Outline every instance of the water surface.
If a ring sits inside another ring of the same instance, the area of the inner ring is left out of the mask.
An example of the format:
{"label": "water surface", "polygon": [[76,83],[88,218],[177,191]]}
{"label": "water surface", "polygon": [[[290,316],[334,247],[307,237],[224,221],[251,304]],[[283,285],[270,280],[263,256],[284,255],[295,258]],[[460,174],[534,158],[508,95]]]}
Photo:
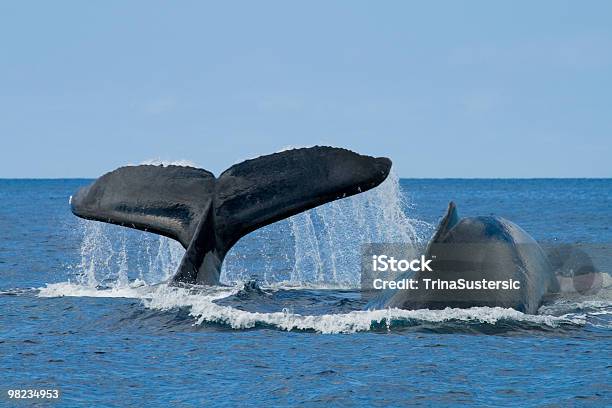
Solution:
{"label": "water surface", "polygon": [[174,272],[183,250],[178,244],[149,234],[77,219],[69,212],[68,197],[89,180],[0,180],[0,371],[0,405],[9,404],[5,393],[8,388],[60,388],[60,406],[225,405],[402,405],[603,406],[611,404],[612,295],[608,287],[587,295],[569,295],[544,306],[535,317],[502,308],[403,311],[397,310],[362,311],[366,301],[359,292],[358,246],[365,242],[409,242],[418,250],[423,247],[452,198],[462,216],[495,214],[511,219],[541,242],[575,244],[598,249],[597,268],[610,272],[609,246],[612,241],[612,180],[402,180],[397,184],[393,179],[369,193],[328,205],[265,228],[242,239],[229,254],[221,277],[229,286],[216,288],[172,288],[162,283]]}

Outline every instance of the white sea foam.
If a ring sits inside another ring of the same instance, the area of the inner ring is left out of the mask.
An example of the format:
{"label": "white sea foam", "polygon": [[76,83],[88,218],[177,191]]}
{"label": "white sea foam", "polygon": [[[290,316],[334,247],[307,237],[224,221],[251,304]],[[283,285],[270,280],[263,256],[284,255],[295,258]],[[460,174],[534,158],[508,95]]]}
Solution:
{"label": "white sea foam", "polygon": [[115,297],[140,299],[145,307],[153,310],[166,311],[179,308],[187,308],[196,325],[211,323],[222,324],[237,330],[263,326],[286,330],[314,331],[327,334],[360,332],[385,327],[389,329],[411,325],[452,322],[479,323],[494,325],[501,321],[532,324],[554,328],[564,325],[582,325],[586,323],[586,315],[582,314],[576,315],[568,314],[560,316],[524,314],[513,309],[478,307],[468,309],[418,310],[387,309],[381,310],[354,311],[347,313],[316,315],[303,315],[284,311],[280,312],[264,313],[240,310],[230,306],[220,305],[213,301],[234,295],[241,289],[240,285],[232,287],[215,287],[192,289],[168,286],[164,284],[147,286],[139,282],[120,288],[98,289],[68,282],[66,283],[50,284],[40,289],[39,296],[48,297],[74,296],[79,297]]}
{"label": "white sea foam", "polygon": [[95,297],[118,298],[129,298],[144,299],[151,294],[155,287],[146,285],[141,281],[136,281],[124,286],[119,286],[101,289],[94,287],[68,281],[59,283],[49,284],[39,289],[38,297]]}
{"label": "white sea foam", "polygon": [[566,299],[564,298],[558,299],[554,303],[542,306],[539,310],[539,313],[557,315],[577,310],[589,310],[589,314],[594,314],[602,312],[605,314],[612,314],[612,300],[609,295],[611,294],[603,292],[603,293],[598,294],[596,298],[593,297],[585,299],[577,298]]}
{"label": "white sea foam", "polygon": [[[410,322],[417,324],[421,322],[438,323],[452,321],[474,322],[491,324],[495,324],[501,320],[509,320],[519,322],[526,322],[553,327],[557,327],[561,324],[581,324],[586,323],[584,317],[563,317],[527,315],[512,309],[496,308],[447,309],[441,310],[407,310],[395,309],[364,311],[355,311],[341,314],[305,315],[281,312],[271,313],[262,313],[242,311],[228,306],[221,306],[207,301],[199,301],[191,305],[191,314],[195,317],[198,324],[209,322],[223,323],[235,329],[242,329],[251,328],[257,325],[268,325],[284,330],[312,330],[317,332],[329,334],[340,333],[351,333],[370,330],[374,326],[386,324],[389,329],[395,324],[401,325]],[[154,302],[149,306],[155,306]]]}

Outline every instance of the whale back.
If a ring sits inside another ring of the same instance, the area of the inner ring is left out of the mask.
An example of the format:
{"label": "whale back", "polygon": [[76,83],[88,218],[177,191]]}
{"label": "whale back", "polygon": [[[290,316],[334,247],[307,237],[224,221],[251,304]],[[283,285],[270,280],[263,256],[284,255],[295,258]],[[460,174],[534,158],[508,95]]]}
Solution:
{"label": "whale back", "polygon": [[[421,272],[414,278],[421,280],[418,290],[396,290],[392,295],[386,294],[386,307],[395,307],[407,309],[421,308],[440,309],[448,307],[456,307],[465,308],[477,306],[502,307],[512,308],[528,313],[536,313],[543,299],[555,281],[551,266],[546,255],[534,239],[516,224],[502,217],[490,216],[459,218],[455,204],[450,203],[446,214],[441,221],[426,250],[426,259],[432,259],[431,267],[433,271]],[[461,279],[468,281],[507,281],[511,279],[520,282],[520,289],[424,289],[423,279],[454,281]]]}
{"label": "whale back", "polygon": [[430,246],[427,258],[433,258],[433,278],[450,279],[463,279],[475,281],[485,279],[489,281],[506,281],[511,279],[520,282],[520,289],[478,290],[466,290],[459,293],[452,291],[441,291],[435,294],[430,293],[430,297],[437,302],[444,298],[461,303],[470,303],[475,306],[488,306],[511,307],[527,313],[536,313],[544,296],[554,281],[552,269],[547,256],[534,239],[516,224],[504,218],[495,216],[465,217]]}

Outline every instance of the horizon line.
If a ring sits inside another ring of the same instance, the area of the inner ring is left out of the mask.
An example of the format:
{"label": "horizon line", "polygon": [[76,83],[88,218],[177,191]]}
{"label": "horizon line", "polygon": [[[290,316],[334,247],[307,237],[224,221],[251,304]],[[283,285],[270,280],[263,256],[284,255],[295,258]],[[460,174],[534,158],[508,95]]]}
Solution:
{"label": "horizon line", "polygon": [[[546,177],[406,177],[398,176],[399,179],[410,180],[607,180],[612,179],[612,176],[604,177],[564,177],[560,176]],[[95,180],[100,177],[0,177],[0,180],[13,180],[17,181],[38,180],[43,181],[76,180]]]}

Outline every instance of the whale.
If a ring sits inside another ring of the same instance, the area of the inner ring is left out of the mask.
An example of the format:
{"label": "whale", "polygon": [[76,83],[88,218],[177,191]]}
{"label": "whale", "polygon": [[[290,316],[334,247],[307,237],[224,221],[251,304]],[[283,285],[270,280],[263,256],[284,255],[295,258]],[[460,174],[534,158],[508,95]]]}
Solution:
{"label": "whale", "polygon": [[[495,307],[512,308],[528,314],[535,314],[549,294],[558,292],[558,283],[553,265],[544,249],[526,232],[513,222],[498,216],[483,216],[459,218],[456,203],[450,202],[446,212],[426,248],[424,258],[431,261],[428,270],[415,272],[409,271],[400,275],[396,281],[411,279],[419,284],[409,290],[403,289],[385,289],[367,305],[367,309],[389,308],[412,309],[442,309],[446,308]],[[457,284],[462,279],[465,286]]]}
{"label": "whale", "polygon": [[172,283],[219,285],[222,263],[227,253],[241,237],[267,225],[326,203],[364,192],[377,186],[387,178],[393,163],[387,157],[371,157],[340,148],[323,146],[316,147],[293,149],[262,156],[233,165],[218,176],[204,169],[185,166],[142,165],[121,167],[98,178],[91,184],[78,190],[70,199],[71,213],[81,218],[109,223],[162,235],[178,241],[186,250],[178,269],[171,279]]}

